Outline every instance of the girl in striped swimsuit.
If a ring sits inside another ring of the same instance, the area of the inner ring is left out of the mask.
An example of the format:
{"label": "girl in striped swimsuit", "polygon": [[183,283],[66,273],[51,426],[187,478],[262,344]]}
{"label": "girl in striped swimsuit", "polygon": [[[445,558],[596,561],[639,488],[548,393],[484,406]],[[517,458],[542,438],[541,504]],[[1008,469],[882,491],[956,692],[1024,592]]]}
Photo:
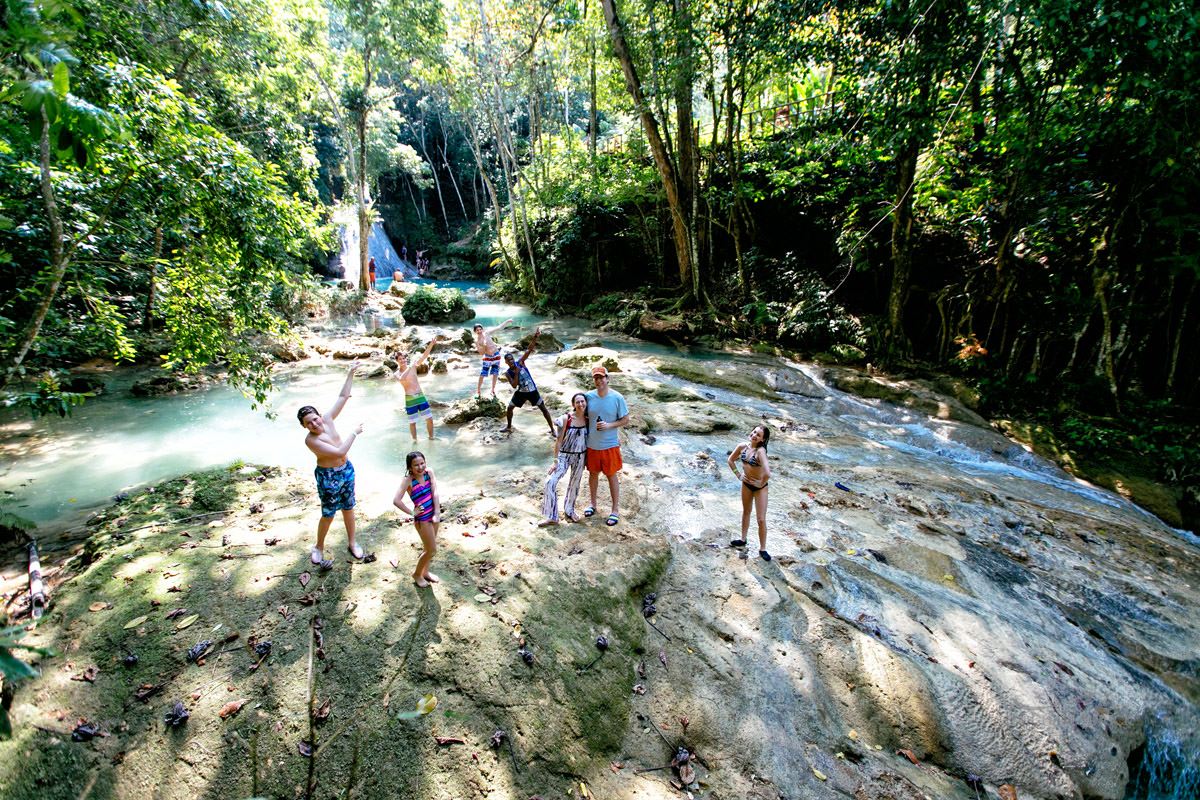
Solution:
{"label": "girl in striped swimsuit", "polygon": [[555,462],[549,470],[550,474],[546,484],[543,508],[544,520],[538,524],[542,527],[557,524],[558,520],[556,485],[569,469],[571,474],[564,502],[564,515],[573,521],[579,521],[574,508],[586,462],[588,424],[588,409],[586,395],[577,392],[572,398],[572,411],[558,419],[558,432],[555,443]]}
{"label": "girl in striped swimsuit", "polygon": [[[441,511],[437,491],[436,479],[432,470],[427,468],[424,455],[419,451],[409,452],[406,458],[406,475],[397,491],[393,503],[401,511],[411,516],[424,548],[412,576],[417,586],[423,588],[438,582],[438,578],[427,570],[437,550],[437,535],[440,524]],[[406,491],[414,507],[410,510],[405,501]]]}

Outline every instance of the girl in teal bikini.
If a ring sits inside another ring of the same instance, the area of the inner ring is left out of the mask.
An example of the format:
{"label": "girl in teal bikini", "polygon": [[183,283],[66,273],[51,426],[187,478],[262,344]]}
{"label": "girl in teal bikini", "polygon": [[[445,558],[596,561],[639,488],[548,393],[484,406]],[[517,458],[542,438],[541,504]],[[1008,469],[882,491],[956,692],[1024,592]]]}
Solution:
{"label": "girl in teal bikini", "polygon": [[[766,513],[770,470],[767,460],[767,449],[771,430],[759,424],[752,429],[749,441],[738,445],[729,456],[728,465],[741,481],[742,514],[740,539],[731,540],[732,547],[743,547],[747,544],[746,540],[749,524],[751,508],[756,512],[760,548],[759,553],[763,560],[770,561],[771,557],[766,548]],[[742,464],[742,472],[738,471],[737,462]]]}

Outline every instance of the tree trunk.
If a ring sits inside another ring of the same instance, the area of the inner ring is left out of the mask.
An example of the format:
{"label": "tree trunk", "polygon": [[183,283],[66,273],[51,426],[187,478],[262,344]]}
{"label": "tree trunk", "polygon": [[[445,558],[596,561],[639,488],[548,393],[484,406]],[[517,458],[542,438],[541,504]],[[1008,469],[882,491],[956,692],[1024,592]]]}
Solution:
{"label": "tree trunk", "polygon": [[63,279],[69,262],[69,257],[64,248],[64,231],[54,192],[50,169],[50,145],[49,141],[50,121],[43,105],[41,109],[42,127],[40,139],[39,182],[45,211],[50,228],[50,245],[49,282],[26,327],[11,357],[1,385],[7,385],[23,362],[38,335]]}
{"label": "tree trunk", "polygon": [[601,0],[604,10],[615,54],[622,67],[627,90],[633,100],[649,143],[665,192],[671,217],[675,247],[679,270],[680,286],[690,295],[692,300],[698,300],[693,293],[691,243],[690,226],[686,211],[681,202],[675,170],[659,132],[659,126],[646,101],[623,31],[614,0]]}
{"label": "tree trunk", "polygon": [[893,269],[888,305],[889,350],[894,354],[907,354],[911,348],[904,330],[904,308],[910,288],[912,257],[911,247],[913,230],[912,185],[914,180],[918,155],[917,143],[906,144],[897,161],[897,200],[894,212],[891,239],[891,250]]}
{"label": "tree trunk", "polygon": [[155,226],[154,245],[154,253],[148,269],[148,287],[143,320],[143,330],[147,332],[152,331],[153,319],[152,315],[155,301],[157,267],[162,257],[163,241],[163,231],[161,224]]}

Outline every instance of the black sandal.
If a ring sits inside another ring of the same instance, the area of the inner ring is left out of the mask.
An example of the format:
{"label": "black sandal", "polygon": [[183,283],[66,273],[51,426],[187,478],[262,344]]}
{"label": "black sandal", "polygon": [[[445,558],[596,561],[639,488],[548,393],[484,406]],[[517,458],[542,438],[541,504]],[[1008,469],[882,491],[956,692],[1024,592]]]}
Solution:
{"label": "black sandal", "polygon": [[736,548],[745,547],[747,543],[745,539],[734,539],[730,541],[730,546]]}

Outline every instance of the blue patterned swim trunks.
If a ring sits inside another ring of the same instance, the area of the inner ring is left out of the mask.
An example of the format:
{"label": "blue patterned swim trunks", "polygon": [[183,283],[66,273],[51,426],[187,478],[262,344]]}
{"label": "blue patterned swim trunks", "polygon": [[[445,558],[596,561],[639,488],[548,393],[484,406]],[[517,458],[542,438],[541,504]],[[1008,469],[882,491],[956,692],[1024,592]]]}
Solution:
{"label": "blue patterned swim trunks", "polygon": [[347,461],[343,466],[331,468],[317,466],[315,470],[317,488],[321,503],[321,517],[333,517],[338,510],[353,509],[356,503],[355,492],[355,472],[351,462]]}

